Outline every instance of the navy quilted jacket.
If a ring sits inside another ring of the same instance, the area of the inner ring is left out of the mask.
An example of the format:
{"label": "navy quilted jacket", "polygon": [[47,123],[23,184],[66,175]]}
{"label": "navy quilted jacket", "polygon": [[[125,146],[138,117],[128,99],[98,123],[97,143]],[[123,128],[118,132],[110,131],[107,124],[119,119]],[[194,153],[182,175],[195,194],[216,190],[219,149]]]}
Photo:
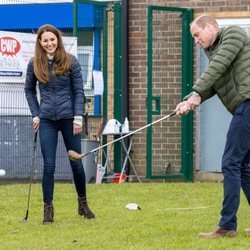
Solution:
{"label": "navy quilted jacket", "polygon": [[[58,120],[72,118],[76,115],[84,115],[84,97],[83,82],[80,64],[76,58],[72,55],[73,64],[72,65],[69,73],[61,76],[57,76],[50,74],[51,76],[49,82],[45,84],[38,81],[34,73],[33,66],[33,60],[31,59],[28,65],[27,70],[25,86],[25,93],[27,101],[33,117],[37,116],[42,119]],[[36,84],[39,83],[40,99],[40,104],[38,101],[36,89]],[[52,69],[52,64],[49,68],[50,72]]]}

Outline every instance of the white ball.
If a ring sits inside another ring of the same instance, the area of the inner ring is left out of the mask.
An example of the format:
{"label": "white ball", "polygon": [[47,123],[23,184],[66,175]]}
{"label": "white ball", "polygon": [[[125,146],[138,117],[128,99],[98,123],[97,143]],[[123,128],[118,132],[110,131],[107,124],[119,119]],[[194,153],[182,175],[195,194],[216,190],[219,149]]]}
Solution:
{"label": "white ball", "polygon": [[4,169],[0,169],[0,176],[4,176],[6,173],[6,171]]}

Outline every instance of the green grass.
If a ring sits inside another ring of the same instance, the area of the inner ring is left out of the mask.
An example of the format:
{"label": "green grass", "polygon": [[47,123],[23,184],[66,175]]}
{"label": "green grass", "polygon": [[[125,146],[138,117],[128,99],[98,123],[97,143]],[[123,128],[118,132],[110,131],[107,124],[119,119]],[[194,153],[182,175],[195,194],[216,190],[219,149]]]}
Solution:
{"label": "green grass", "polygon": [[[87,186],[89,205],[96,215],[96,220],[87,220],[77,214],[77,200],[74,185],[56,183],[54,196],[55,216],[55,222],[50,225],[42,225],[43,210],[41,184],[33,184],[32,188],[28,222],[22,222],[22,218],[25,217],[28,188],[28,184],[0,185],[0,249],[120,249],[205,249],[231,249],[235,250],[242,249],[249,249],[250,236],[245,235],[244,228],[250,226],[250,217],[249,208],[244,196],[242,195],[240,208],[238,214],[238,237],[233,239],[217,239],[213,240],[199,239],[196,234],[203,231],[209,231],[215,228],[219,219],[222,197],[222,184],[218,183],[143,183],[103,184],[99,185],[91,184]],[[124,208],[130,202],[138,203],[142,209],[134,211]]]}

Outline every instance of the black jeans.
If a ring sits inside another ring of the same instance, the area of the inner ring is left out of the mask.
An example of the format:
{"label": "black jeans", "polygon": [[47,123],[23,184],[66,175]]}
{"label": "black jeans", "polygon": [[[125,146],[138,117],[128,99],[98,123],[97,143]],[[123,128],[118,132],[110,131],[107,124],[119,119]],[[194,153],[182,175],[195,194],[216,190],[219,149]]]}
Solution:
{"label": "black jeans", "polygon": [[249,164],[250,150],[250,100],[248,100],[239,105],[235,112],[231,121],[229,129],[227,134],[227,138],[224,152],[222,160],[222,171],[224,178],[224,195],[223,206],[221,212],[221,219],[219,223],[219,226],[224,229],[230,229],[237,230],[237,213],[240,202],[240,192],[241,187],[246,197],[249,204],[250,204],[250,168]]}
{"label": "black jeans", "polygon": [[[42,185],[43,195],[43,202],[49,203],[53,200],[54,186],[54,178],[56,158],[56,151],[58,140],[58,132],[61,131],[67,151],[71,149],[77,152],[81,152],[81,135],[73,135],[73,119],[66,119],[55,121],[50,120],[46,119],[41,119],[39,132],[40,136],[40,141],[44,164],[43,171]],[[83,166],[82,161],[70,161],[71,169],[72,169],[75,186],[78,196],[86,196],[86,185],[85,174]]]}

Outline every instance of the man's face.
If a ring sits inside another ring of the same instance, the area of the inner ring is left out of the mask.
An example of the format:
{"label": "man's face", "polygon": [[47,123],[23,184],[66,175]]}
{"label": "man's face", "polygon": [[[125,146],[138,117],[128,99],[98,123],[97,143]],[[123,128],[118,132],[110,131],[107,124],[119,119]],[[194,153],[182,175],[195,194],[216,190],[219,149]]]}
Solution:
{"label": "man's face", "polygon": [[203,28],[200,27],[195,23],[191,25],[190,31],[194,39],[195,43],[202,47],[204,49],[205,49],[211,46],[213,43],[215,39],[215,36],[216,34],[214,29],[213,26],[212,26],[208,24]]}

